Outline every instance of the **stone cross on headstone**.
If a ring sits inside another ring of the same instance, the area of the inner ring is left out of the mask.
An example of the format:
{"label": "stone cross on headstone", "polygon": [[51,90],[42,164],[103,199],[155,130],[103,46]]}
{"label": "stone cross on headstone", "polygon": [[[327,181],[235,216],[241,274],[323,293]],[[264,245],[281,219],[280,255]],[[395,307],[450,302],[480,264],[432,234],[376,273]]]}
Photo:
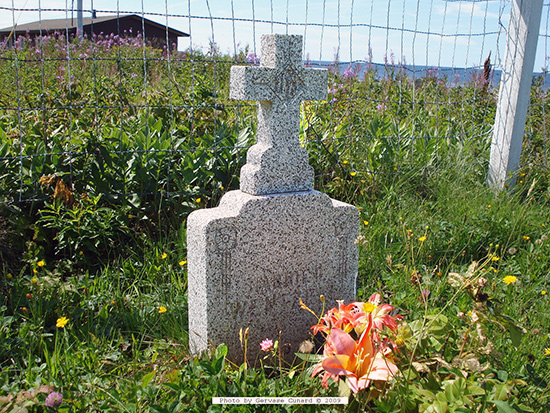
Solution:
{"label": "stone cross on headstone", "polygon": [[327,70],[304,68],[302,64],[302,37],[297,35],[270,35],[261,37],[262,53],[260,67],[234,66],[231,70],[231,83],[230,98],[238,100],[259,100],[258,114],[257,143],[247,152],[247,163],[241,171],[240,189],[244,192],[255,195],[308,190],[313,189],[313,168],[309,165],[307,152],[299,142],[300,105],[302,101],[313,100],[327,100]]}
{"label": "stone cross on headstone", "polygon": [[257,361],[261,342],[265,339],[278,340],[286,360],[291,361],[301,342],[309,338],[310,327],[318,321],[300,306],[300,299],[320,315],[322,307],[320,296],[324,294],[328,308],[336,306],[336,300],[354,301],[358,258],[358,252],[354,242],[359,232],[359,214],[355,207],[330,198],[325,194],[313,190],[313,172],[307,161],[307,152],[299,143],[300,101],[326,98],[327,70],[301,68],[301,36],[277,35],[263,35],[262,40],[262,67],[233,67],[231,74],[231,97],[238,99],[259,99],[257,143],[248,150],[246,165],[241,169],[241,190],[231,191],[223,196],[217,208],[197,210],[190,214],[187,221],[189,340],[192,352],[197,353],[212,345],[227,344],[229,359],[237,363],[244,361],[244,343],[239,340],[239,331],[248,329],[247,356],[249,362]]}

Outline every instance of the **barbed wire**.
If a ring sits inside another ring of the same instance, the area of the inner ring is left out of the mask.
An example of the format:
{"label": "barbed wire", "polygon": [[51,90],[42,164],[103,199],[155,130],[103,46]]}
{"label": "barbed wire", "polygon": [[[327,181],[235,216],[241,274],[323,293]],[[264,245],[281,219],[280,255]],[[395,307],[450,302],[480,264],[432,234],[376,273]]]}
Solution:
{"label": "barbed wire", "polygon": [[[450,34],[410,29],[401,27],[386,26],[367,23],[358,23],[348,24],[336,23],[296,22],[271,20],[250,18],[211,16],[192,15],[182,14],[169,14],[154,12],[145,12],[144,16],[172,17],[177,18],[189,18],[196,20],[229,21],[248,23],[258,23],[271,24],[281,26],[311,26],[337,28],[368,27],[385,30],[420,34],[433,36],[448,37],[473,37],[489,35],[497,35],[499,31],[482,32],[472,33],[454,33]],[[25,8],[13,8],[4,6],[0,6],[0,10],[5,10],[21,12],[25,11],[32,12],[63,12],[68,9],[49,8],[47,9]],[[94,11],[97,13],[114,13],[117,11],[105,9],[99,10],[82,10],[90,14]],[[124,15],[132,15],[137,13],[134,11],[121,11],[117,14]]]}

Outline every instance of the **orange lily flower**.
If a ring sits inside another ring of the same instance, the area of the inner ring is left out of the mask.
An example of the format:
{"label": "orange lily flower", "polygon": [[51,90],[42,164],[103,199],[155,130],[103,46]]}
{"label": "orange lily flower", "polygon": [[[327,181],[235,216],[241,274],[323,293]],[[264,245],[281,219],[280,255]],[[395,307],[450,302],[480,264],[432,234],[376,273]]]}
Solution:
{"label": "orange lily flower", "polygon": [[[375,293],[370,297],[368,302],[363,304],[361,309],[365,317],[368,313],[372,314],[373,326],[375,329],[382,330],[383,326],[387,326],[391,331],[396,331],[397,327],[397,321],[403,318],[399,315],[392,316],[388,314],[395,308],[388,304],[380,304],[381,298],[380,294]],[[361,321],[365,323],[364,317]]]}
{"label": "orange lily flower", "polygon": [[345,306],[343,301],[338,301],[339,306],[328,311],[326,315],[321,319],[321,323],[313,326],[313,333],[316,334],[320,331],[330,335],[331,328],[338,328],[349,334],[353,329],[358,336],[362,334],[368,322],[368,318],[372,316],[373,323],[373,327],[378,330],[382,330],[384,326],[388,327],[391,331],[396,331],[397,327],[397,320],[401,320],[403,316],[397,315],[392,316],[389,313],[395,308],[388,304],[380,304],[381,298],[380,294],[374,294],[370,297],[368,302],[353,302]]}
{"label": "orange lily flower", "polygon": [[325,316],[321,318],[321,323],[313,326],[313,333],[316,334],[320,331],[329,334],[331,329],[335,327],[348,332],[353,331],[355,314],[353,312],[355,308],[354,303],[348,305],[344,305],[344,302],[339,300],[338,303],[338,308],[330,309]]}
{"label": "orange lily flower", "polygon": [[369,322],[357,343],[347,332],[333,326],[330,333],[327,337],[327,342],[331,351],[334,351],[334,355],[327,356],[318,367],[314,370],[313,375],[317,374],[322,370],[326,371],[321,384],[326,386],[330,377],[338,381],[339,376],[345,376],[347,385],[354,393],[358,393],[359,390],[367,388],[373,380],[387,381],[391,379],[397,370],[397,366],[385,358],[382,351],[378,351],[374,348],[371,336],[371,329],[373,326],[372,316],[369,314]]}

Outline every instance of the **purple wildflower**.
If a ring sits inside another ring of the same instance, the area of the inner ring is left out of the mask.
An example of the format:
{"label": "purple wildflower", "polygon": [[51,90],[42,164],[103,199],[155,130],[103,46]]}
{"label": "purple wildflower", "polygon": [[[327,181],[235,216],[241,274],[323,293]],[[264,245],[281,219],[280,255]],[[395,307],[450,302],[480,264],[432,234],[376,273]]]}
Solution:
{"label": "purple wildflower", "polygon": [[354,74],[349,68],[345,70],[343,74],[345,78],[353,78],[354,76]]}
{"label": "purple wildflower", "polygon": [[257,65],[260,63],[260,58],[254,53],[252,52],[248,54],[247,58],[248,62],[252,64]]}
{"label": "purple wildflower", "polygon": [[63,396],[61,393],[57,392],[51,392],[46,398],[45,403],[46,407],[55,408],[59,407],[62,404],[63,400]]}

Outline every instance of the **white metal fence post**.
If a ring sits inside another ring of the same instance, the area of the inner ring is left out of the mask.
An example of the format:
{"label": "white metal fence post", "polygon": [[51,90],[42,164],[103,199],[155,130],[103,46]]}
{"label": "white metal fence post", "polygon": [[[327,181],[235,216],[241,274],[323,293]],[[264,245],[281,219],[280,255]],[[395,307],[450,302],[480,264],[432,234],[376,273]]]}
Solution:
{"label": "white metal fence post", "polygon": [[506,44],[506,50],[501,80],[492,139],[488,177],[488,184],[496,189],[511,187],[515,184],[520,158],[530,94],[535,56],[542,11],[543,0],[512,0],[510,21],[507,33]]}

